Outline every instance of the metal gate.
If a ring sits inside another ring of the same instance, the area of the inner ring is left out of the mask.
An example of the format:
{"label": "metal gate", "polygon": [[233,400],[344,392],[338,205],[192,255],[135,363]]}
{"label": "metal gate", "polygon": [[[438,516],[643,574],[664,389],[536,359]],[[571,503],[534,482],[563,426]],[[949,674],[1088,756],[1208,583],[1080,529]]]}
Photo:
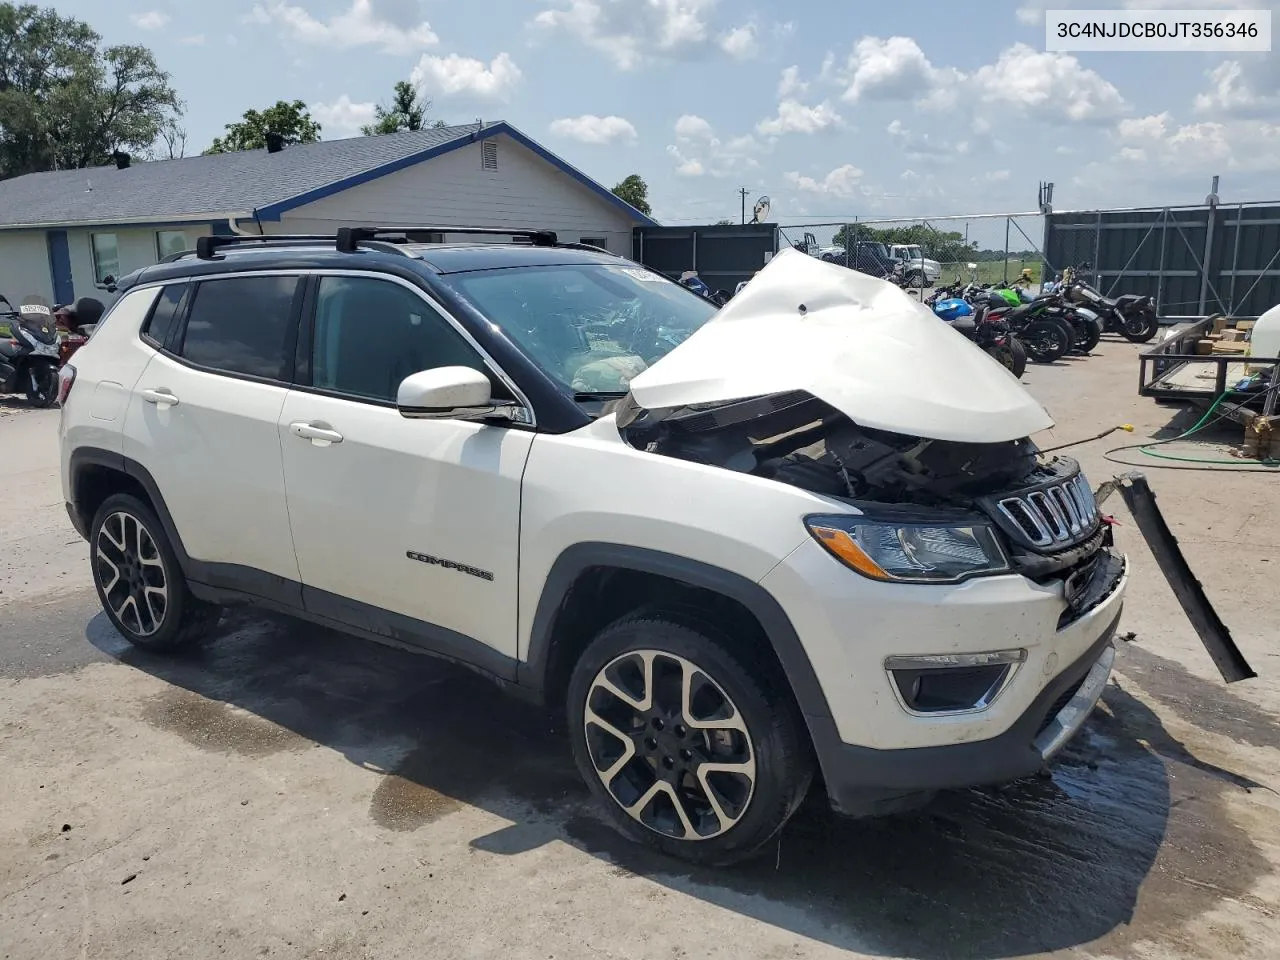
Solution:
{"label": "metal gate", "polygon": [[1216,312],[1238,317],[1255,317],[1280,302],[1280,204],[1241,204],[1051,213],[1046,219],[1045,257],[1056,269],[1091,262],[1098,287],[1107,296],[1129,293],[1154,296],[1161,316],[1201,316]]}
{"label": "metal gate", "polygon": [[746,281],[766,264],[778,250],[777,224],[762,224],[665,227],[635,227],[633,235],[633,259],[677,281],[684,272],[692,270],[712,289],[733,292],[739,282]]}

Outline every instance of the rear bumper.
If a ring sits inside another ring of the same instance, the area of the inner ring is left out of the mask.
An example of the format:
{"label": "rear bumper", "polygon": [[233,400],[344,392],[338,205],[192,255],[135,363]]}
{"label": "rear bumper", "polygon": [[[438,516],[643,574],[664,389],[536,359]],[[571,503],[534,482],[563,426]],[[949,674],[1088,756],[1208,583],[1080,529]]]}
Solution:
{"label": "rear bumper", "polygon": [[1007,782],[1037,773],[1079,730],[1102,695],[1114,660],[1113,638],[1120,618],[1118,609],[1094,644],[1085,653],[1048,683],[1022,715],[1004,733],[986,740],[929,747],[883,750],[843,743],[833,723],[809,722],[833,809],[851,816],[872,815],[911,805],[915,798],[938,790]]}

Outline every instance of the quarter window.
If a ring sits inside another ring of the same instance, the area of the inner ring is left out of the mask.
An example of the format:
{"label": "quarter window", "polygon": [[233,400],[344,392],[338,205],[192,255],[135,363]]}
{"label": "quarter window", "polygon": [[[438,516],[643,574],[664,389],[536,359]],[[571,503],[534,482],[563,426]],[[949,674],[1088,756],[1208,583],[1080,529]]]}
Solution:
{"label": "quarter window", "polygon": [[118,245],[118,240],[116,234],[100,233],[90,234],[92,259],[94,272],[95,283],[100,286],[106,285],[106,277],[119,278],[120,272],[120,265]]}
{"label": "quarter window", "polygon": [[187,284],[174,284],[164,287],[156,302],[149,320],[144,330],[144,335],[158,346],[165,346],[177,314],[180,303],[187,288]]}
{"label": "quarter window", "polygon": [[218,370],[287,382],[292,377],[293,303],[299,289],[299,279],[292,276],[263,276],[204,281],[196,287],[180,354],[192,363]]}
{"label": "quarter window", "polygon": [[394,403],[400,383],[413,373],[445,366],[466,366],[490,376],[495,398],[509,398],[509,391],[494,378],[481,357],[452,325],[417,293],[392,282],[371,278],[324,276],[319,281],[313,339],[312,370],[313,386],[355,397]]}

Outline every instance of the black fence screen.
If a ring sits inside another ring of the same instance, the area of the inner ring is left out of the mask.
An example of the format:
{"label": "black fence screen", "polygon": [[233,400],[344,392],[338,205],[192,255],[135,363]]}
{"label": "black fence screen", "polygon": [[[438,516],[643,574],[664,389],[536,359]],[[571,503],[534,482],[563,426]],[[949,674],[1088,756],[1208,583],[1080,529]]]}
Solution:
{"label": "black fence screen", "polygon": [[732,293],[739,282],[748,280],[778,251],[778,232],[776,224],[747,224],[668,227],[636,227],[633,236],[633,259],[677,281],[685,271],[695,271],[710,288]]}

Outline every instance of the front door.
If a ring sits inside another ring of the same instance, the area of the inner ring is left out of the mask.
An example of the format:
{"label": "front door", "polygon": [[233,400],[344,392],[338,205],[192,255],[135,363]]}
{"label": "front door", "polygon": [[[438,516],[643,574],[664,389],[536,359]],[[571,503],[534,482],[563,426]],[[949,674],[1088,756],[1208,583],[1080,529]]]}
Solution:
{"label": "front door", "polygon": [[47,232],[47,243],[54,300],[60,304],[70,304],[75,299],[67,233],[65,230],[52,230]]}
{"label": "front door", "polygon": [[393,402],[400,382],[411,373],[442,366],[466,365],[490,374],[500,396],[505,387],[448,319],[412,287],[385,277],[326,275],[318,278],[306,386],[290,392],[279,419],[289,511],[307,609],[317,614],[478,665],[500,675],[514,675],[520,483],[534,434],[516,427],[460,421],[406,420]]}

